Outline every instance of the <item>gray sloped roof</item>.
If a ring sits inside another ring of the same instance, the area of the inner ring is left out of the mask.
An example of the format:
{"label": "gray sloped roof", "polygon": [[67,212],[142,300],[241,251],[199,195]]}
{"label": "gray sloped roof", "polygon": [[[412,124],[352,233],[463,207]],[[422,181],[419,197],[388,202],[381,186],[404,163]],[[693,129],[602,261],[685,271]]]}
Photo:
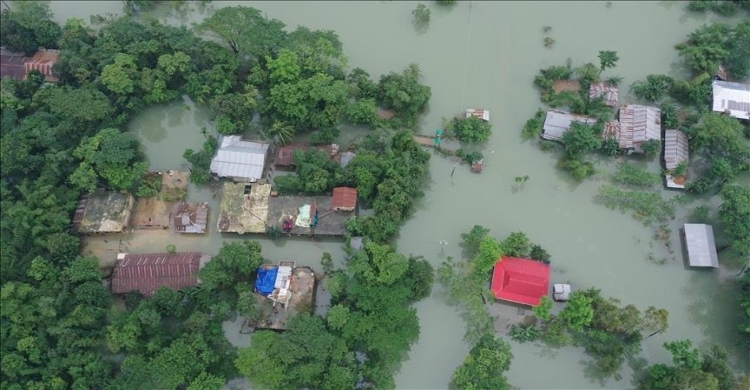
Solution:
{"label": "gray sloped roof", "polygon": [[621,126],[619,137],[620,148],[627,149],[636,147],[649,140],[661,140],[661,113],[660,109],[656,107],[637,105],[623,105],[620,110],[620,115],[619,119]]}
{"label": "gray sloped roof", "polygon": [[689,155],[688,140],[686,135],[682,132],[678,130],[665,130],[664,151],[664,156],[666,168],[669,170],[675,169],[680,163],[688,161]]}
{"label": "gray sloped roof", "polygon": [[563,135],[570,127],[573,121],[577,121],[589,124],[593,124],[597,121],[595,119],[580,115],[577,115],[562,111],[552,110],[553,111],[548,111],[544,122],[542,138],[557,141],[561,140]]}
{"label": "gray sloped roof", "polygon": [[708,267],[719,268],[718,259],[712,226],[704,224],[685,224],[684,227],[685,238],[690,266],[697,267]]}
{"label": "gray sloped roof", "polygon": [[718,112],[723,112],[728,111],[732,117],[743,119],[750,119],[750,84],[722,81],[717,80],[712,83],[712,89],[713,101],[712,110]]}
{"label": "gray sloped roof", "polygon": [[269,146],[267,143],[246,141],[242,141],[240,136],[229,136],[223,138],[216,155],[213,159],[210,166],[211,172],[221,177],[244,178],[254,181],[261,178]]}

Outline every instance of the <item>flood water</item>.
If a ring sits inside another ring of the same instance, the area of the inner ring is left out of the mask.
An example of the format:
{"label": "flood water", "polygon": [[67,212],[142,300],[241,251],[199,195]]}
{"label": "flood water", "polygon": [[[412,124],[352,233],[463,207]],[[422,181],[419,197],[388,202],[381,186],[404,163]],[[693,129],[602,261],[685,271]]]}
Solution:
{"label": "flood water", "polygon": [[[377,2],[241,2],[264,11],[293,28],[298,24],[338,32],[352,67],[362,67],[376,77],[389,70],[401,71],[408,63],[418,63],[432,92],[430,107],[421,124],[424,134],[433,134],[443,117],[451,117],[470,107],[490,109],[494,133],[485,152],[486,169],[481,175],[471,174],[465,165],[450,174],[455,163],[437,155],[431,161],[432,183],[414,216],[404,225],[397,243],[401,252],[423,255],[437,267],[446,256],[460,257],[459,236],[477,223],[490,228],[498,238],[520,229],[552,254],[553,282],[568,282],[578,289],[599,287],[604,295],[615,297],[644,309],[649,306],[664,307],[670,312],[669,330],[644,341],[641,356],[651,362],[668,362],[669,356],[660,346],[666,341],[689,338],[701,348],[716,342],[741,355],[733,346],[736,340],[738,308],[732,283],[721,282],[716,273],[685,269],[679,248],[673,255],[652,240],[652,231],[628,216],[592,203],[592,198],[603,181],[574,182],[554,167],[557,158],[520,139],[520,128],[541,104],[531,82],[538,69],[572,59],[575,65],[597,61],[598,50],[616,50],[620,58],[618,69],[603,74],[622,76],[626,85],[651,73],[679,74],[674,46],[710,18],[685,14],[683,3],[653,2],[461,2],[451,8],[440,8],[430,1],[431,21],[426,33],[416,32],[411,23],[411,11],[418,3],[381,1]],[[432,297],[416,304],[423,329],[396,379],[399,389],[445,389],[455,368],[462,362],[468,349],[462,340],[465,329],[462,320],[443,301],[438,287]],[[181,102],[147,109],[130,124],[130,130],[140,139],[153,169],[178,169],[186,162],[181,157],[184,148],[199,149],[203,141],[202,127],[212,128],[203,109]],[[528,389],[632,388],[630,368],[623,369],[623,380],[599,384],[584,377],[581,361],[587,359],[580,349],[566,347],[553,357],[543,355],[540,346],[512,343],[514,358],[508,377],[512,384]],[[137,251],[161,250],[173,240],[179,250],[199,250],[214,254],[224,240],[237,239],[214,232],[219,195],[214,197],[215,189],[190,187],[189,200],[211,200],[211,231],[205,238],[153,236],[140,241]],[[340,243],[312,243],[304,238],[276,241],[262,240],[265,256],[272,260],[293,259],[316,267],[324,250],[341,257]],[[100,13],[120,13],[122,2],[51,2],[57,21]],[[190,23],[200,21],[202,10],[180,14],[163,9],[156,13],[172,23]],[[544,48],[542,26],[553,27],[549,34],[556,42],[552,49]],[[680,216],[672,222],[673,242],[679,243],[676,232],[685,219]],[[514,177],[528,175],[530,179],[522,189],[514,188]],[[667,264],[657,265],[647,257],[668,258]],[[236,5],[240,2],[214,2],[209,7]],[[746,360],[737,363],[737,370],[748,370]],[[633,99],[621,91],[621,102]]]}

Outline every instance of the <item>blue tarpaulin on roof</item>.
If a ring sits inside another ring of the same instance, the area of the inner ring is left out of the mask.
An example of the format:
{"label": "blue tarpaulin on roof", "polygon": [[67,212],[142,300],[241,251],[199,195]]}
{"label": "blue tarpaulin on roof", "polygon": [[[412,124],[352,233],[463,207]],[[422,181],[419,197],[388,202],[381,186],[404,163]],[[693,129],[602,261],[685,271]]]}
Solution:
{"label": "blue tarpaulin on roof", "polygon": [[276,267],[271,269],[267,269],[259,268],[255,286],[258,292],[263,295],[269,295],[274,291],[274,287],[276,278],[278,272],[278,268]]}

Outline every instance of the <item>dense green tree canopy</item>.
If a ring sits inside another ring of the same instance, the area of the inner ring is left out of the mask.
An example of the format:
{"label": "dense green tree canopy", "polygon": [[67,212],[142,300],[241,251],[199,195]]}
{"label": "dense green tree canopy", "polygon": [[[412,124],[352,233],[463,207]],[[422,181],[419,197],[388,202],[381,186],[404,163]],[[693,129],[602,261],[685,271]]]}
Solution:
{"label": "dense green tree canopy", "polygon": [[24,53],[30,56],[34,54],[39,48],[56,49],[61,35],[61,28],[52,19],[52,14],[48,5],[41,2],[15,2],[12,10],[5,10],[0,13],[0,45],[11,51]]}
{"label": "dense green tree canopy", "polygon": [[453,376],[451,384],[451,389],[469,389],[473,390],[492,389],[496,389],[500,390],[513,388],[502,374],[509,369],[512,356],[509,345],[502,340],[491,335],[486,335],[475,344],[470,351],[463,364],[459,366]]}

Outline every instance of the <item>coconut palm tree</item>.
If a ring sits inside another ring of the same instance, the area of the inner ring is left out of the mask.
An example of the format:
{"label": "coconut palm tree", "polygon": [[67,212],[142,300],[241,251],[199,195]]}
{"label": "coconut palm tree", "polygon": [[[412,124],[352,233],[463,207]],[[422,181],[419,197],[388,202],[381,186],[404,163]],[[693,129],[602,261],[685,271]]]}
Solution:
{"label": "coconut palm tree", "polygon": [[274,143],[279,143],[277,144],[283,145],[292,140],[295,134],[295,128],[283,121],[276,120],[271,127],[266,130],[266,133]]}
{"label": "coconut palm tree", "polygon": [[617,52],[613,51],[599,51],[598,57],[600,60],[600,70],[599,75],[604,70],[614,68],[616,64],[619,59]]}

